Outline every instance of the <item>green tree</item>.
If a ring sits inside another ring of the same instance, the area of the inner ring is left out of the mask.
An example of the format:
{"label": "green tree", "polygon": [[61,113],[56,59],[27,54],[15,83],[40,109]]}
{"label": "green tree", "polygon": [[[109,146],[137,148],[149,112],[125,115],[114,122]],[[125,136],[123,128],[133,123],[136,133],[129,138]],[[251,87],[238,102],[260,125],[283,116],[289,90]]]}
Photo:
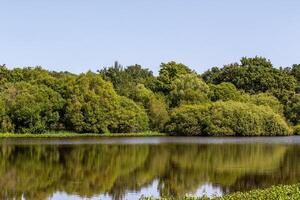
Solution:
{"label": "green tree", "polygon": [[147,115],[144,109],[144,107],[138,105],[133,101],[132,100],[125,97],[119,97],[118,102],[119,100],[118,105],[115,110],[112,114],[112,123],[108,125],[108,128],[110,132],[121,133],[126,133],[143,131],[148,130],[149,126],[149,120]]}
{"label": "green tree", "polygon": [[103,78],[103,79],[112,83],[116,92],[120,95],[128,96],[129,91],[131,86],[131,81],[129,76],[124,71],[124,69],[122,65],[121,65],[117,62],[115,62],[114,66],[108,68],[104,68],[104,69],[98,71],[99,73]]}
{"label": "green tree", "polygon": [[116,91],[119,95],[127,96],[128,97],[132,91],[132,86],[139,84],[143,84],[148,88],[152,90],[156,90],[157,80],[155,76],[154,78],[153,72],[148,69],[144,69],[139,65],[135,65],[129,66],[125,68],[116,62],[114,66],[100,70],[98,71],[105,80],[112,82],[114,87]]}
{"label": "green tree", "polygon": [[8,114],[8,110],[6,105],[5,104],[5,98],[2,93],[0,97],[0,132],[4,133],[7,132],[14,132],[14,125],[10,118]]}
{"label": "green tree", "polygon": [[285,115],[286,115],[288,120],[294,125],[299,125],[300,123],[300,94],[295,94],[290,100],[287,104],[285,111]]}
{"label": "green tree", "polygon": [[297,81],[297,85],[296,90],[298,92],[300,92],[300,64],[294,64],[291,68],[287,68],[286,71],[288,71],[288,73],[294,77]]}
{"label": "green tree", "polygon": [[231,83],[225,82],[223,82],[217,85],[211,84],[209,85],[210,91],[209,96],[212,101],[216,101],[220,100],[224,101],[233,100],[239,100],[241,97],[241,92],[237,90],[237,88]]}
{"label": "green tree", "polygon": [[135,64],[137,65],[133,65],[129,66],[124,70],[126,74],[130,77],[133,83],[137,84],[141,84],[145,85],[145,87],[153,91],[157,90],[157,86],[158,82],[157,78],[154,76],[152,71],[151,71],[147,68],[143,68],[141,67],[143,66]]}
{"label": "green tree", "polygon": [[205,72],[202,76],[205,81],[209,83],[218,84],[222,82],[229,82],[235,85],[239,89],[252,93],[266,92],[269,91],[273,93],[276,97],[280,97],[282,92],[286,91],[294,91],[296,86],[296,81],[294,77],[288,74],[285,70],[274,68],[270,61],[264,58],[260,57],[248,58],[245,57],[241,59],[241,64],[236,63],[228,65],[226,65],[221,69],[214,68]]}
{"label": "green tree", "polygon": [[[99,75],[89,72],[89,73],[80,75],[77,79],[71,90],[71,95],[67,102],[66,111],[66,119],[69,129],[79,132],[91,132],[98,133],[120,131],[122,132],[127,130],[134,131],[139,131],[147,129],[147,117],[144,110],[135,105],[135,103],[123,97],[118,96],[114,90],[112,84],[102,79]],[[132,127],[127,124],[133,122]]]}
{"label": "green tree", "polygon": [[209,87],[206,84],[203,80],[196,75],[194,74],[187,74],[185,75],[181,75],[176,78],[172,83],[171,85],[170,98],[172,107],[175,107],[181,104],[185,104],[198,103],[208,102]]}
{"label": "green tree", "polygon": [[160,82],[158,86],[159,90],[165,93],[165,94],[169,92],[170,91],[172,87],[171,85],[173,81],[179,77],[179,76],[188,74],[193,73],[191,69],[188,68],[188,67],[181,63],[177,63],[173,61],[167,63],[163,63],[160,65],[160,69],[158,79]]}
{"label": "green tree", "polygon": [[7,76],[8,76],[10,72],[7,68],[5,64],[1,65],[0,66],[0,84],[5,84],[3,83],[7,82]]}
{"label": "green tree", "polygon": [[130,96],[134,101],[139,103],[145,108],[148,115],[150,124],[150,128],[157,131],[159,130],[163,130],[165,124],[168,120],[169,118],[167,108],[164,98],[154,93],[149,89],[148,89],[142,84],[138,84],[138,85],[134,87]]}
{"label": "green tree", "polygon": [[4,104],[8,117],[1,123],[13,123],[14,130],[17,132],[26,133],[42,133],[48,130],[55,130],[60,129],[61,125],[61,111],[64,105],[64,99],[56,92],[44,85],[34,85],[29,83],[23,82],[19,82],[15,83],[8,83],[4,85],[1,89],[1,95],[4,100]]}

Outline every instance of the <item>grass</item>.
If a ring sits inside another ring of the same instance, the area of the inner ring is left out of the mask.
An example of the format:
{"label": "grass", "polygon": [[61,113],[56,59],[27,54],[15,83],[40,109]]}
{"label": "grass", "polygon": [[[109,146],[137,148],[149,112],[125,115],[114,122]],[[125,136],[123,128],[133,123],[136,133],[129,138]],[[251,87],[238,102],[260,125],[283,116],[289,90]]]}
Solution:
{"label": "grass", "polygon": [[0,133],[0,138],[62,138],[81,137],[137,137],[156,136],[165,136],[167,135],[163,133],[148,131],[150,132],[130,133],[106,133],[102,134],[88,133],[84,133],[64,132],[51,132],[40,134],[35,134],[27,133],[23,134],[11,133]]}
{"label": "grass", "polygon": [[296,184],[294,185],[278,186],[274,186],[270,188],[266,189],[260,189],[254,190],[247,192],[239,192],[231,194],[226,195],[223,197],[208,198],[206,197],[194,197],[172,198],[151,198],[143,197],[139,200],[296,200],[300,199],[300,184]]}

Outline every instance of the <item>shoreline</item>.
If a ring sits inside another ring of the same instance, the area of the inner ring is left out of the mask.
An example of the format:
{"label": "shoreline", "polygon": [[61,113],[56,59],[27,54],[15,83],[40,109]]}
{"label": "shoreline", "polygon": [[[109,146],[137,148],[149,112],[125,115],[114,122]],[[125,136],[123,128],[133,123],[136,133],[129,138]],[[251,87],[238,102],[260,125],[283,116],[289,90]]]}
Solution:
{"label": "shoreline", "polygon": [[11,138],[93,138],[91,137],[98,138],[102,138],[109,137],[107,138],[122,137],[129,137],[127,138],[134,137],[178,137],[187,138],[191,137],[200,138],[210,138],[214,139],[219,138],[226,138],[230,139],[239,138],[261,138],[265,137],[274,138],[287,137],[300,136],[298,135],[286,135],[282,136],[278,135],[274,136],[275,135],[265,136],[267,135],[257,136],[198,136],[194,135],[190,136],[176,135],[171,135],[166,133],[162,133],[153,131],[145,131],[147,132],[127,133],[87,133],[65,132],[48,132],[39,134],[33,133],[0,133],[0,139]]}
{"label": "shoreline", "polygon": [[54,132],[38,134],[26,133],[22,134],[18,133],[0,133],[0,139],[3,138],[64,138],[89,137],[151,137],[164,136],[168,136],[168,134],[156,132],[152,132],[148,131],[150,132],[129,133],[106,133],[102,134],[94,133],[84,133],[64,132]]}

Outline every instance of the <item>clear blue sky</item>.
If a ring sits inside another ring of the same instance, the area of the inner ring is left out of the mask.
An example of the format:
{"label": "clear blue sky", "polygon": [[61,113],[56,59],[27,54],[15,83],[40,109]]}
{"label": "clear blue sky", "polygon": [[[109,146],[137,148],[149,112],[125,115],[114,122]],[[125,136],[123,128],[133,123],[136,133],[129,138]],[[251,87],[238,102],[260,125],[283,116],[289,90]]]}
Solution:
{"label": "clear blue sky", "polygon": [[271,59],[276,66],[289,66],[295,63],[300,63],[300,0],[294,0],[163,0],[32,0],[0,0],[0,62],[10,67],[40,65],[51,70],[79,72],[84,72],[90,69],[94,71],[102,67],[112,65],[116,59],[123,65],[140,64],[151,69],[157,74],[160,63],[172,60],[183,63],[198,71],[202,72],[211,67],[238,61],[240,57],[260,55]]}

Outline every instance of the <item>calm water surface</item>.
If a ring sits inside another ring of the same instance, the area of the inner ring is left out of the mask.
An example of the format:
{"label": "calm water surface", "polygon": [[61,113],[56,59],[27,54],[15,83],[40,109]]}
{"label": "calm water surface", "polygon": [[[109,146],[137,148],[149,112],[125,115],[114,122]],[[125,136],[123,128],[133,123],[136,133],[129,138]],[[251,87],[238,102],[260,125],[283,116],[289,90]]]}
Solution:
{"label": "calm water surface", "polygon": [[0,199],[28,199],[37,200],[41,199],[64,200],[99,199],[128,199],[132,200],[137,199],[143,195],[156,197],[163,196],[205,195],[212,196],[219,196],[236,191],[245,191],[257,188],[262,188],[280,184],[291,184],[300,182],[300,137],[244,138],[210,138],[188,137],[165,137],[133,138],[103,138],[55,139],[0,139]]}

